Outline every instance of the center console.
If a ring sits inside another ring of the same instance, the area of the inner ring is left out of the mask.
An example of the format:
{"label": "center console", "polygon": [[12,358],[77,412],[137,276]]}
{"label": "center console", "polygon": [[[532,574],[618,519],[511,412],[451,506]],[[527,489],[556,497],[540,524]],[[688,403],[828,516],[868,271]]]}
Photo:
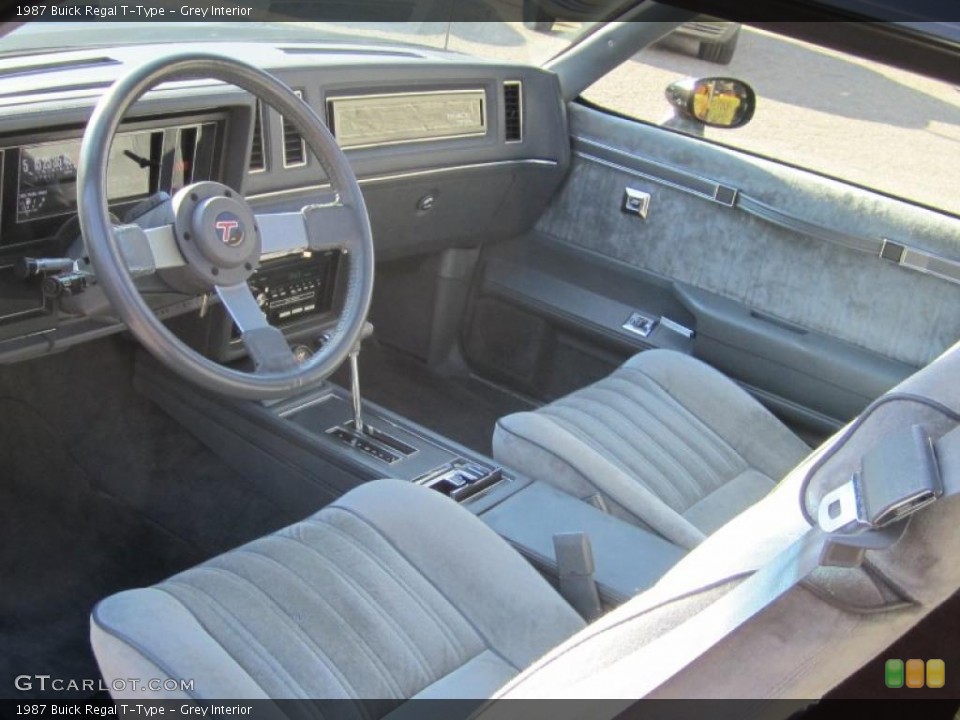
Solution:
{"label": "center console", "polygon": [[462,503],[517,549],[547,578],[555,582],[560,574],[554,543],[555,536],[567,533],[586,533],[593,551],[595,570],[594,577],[601,600],[606,607],[617,606],[652,585],[683,556],[686,551],[658,536],[608,514],[545,483],[530,480],[497,465],[493,460],[479,455],[368,402],[358,429],[347,392],[331,385],[323,394],[303,402],[276,407],[277,416],[306,432],[341,457],[362,465],[364,473],[398,478],[421,484]]}
{"label": "center console", "polygon": [[496,464],[389,413],[380,408],[369,407],[359,428],[353,416],[351,404],[338,387],[330,386],[326,392],[304,403],[277,409],[278,416],[316,437],[322,443],[362,466],[362,472],[370,472],[379,477],[394,477],[422,484],[458,501],[463,501],[509,478]]}
{"label": "center console", "polygon": [[356,411],[350,391],[329,383],[298,397],[270,404],[235,401],[209,394],[174,377],[146,353],[140,353],[135,378],[138,389],[174,416],[243,476],[289,513],[290,523],[331,502],[363,482],[388,477],[415,482],[458,501],[506,539],[555,585],[565,570],[558,566],[554,538],[569,533],[586,533],[593,550],[595,582],[603,607],[617,606],[654,583],[685,554],[684,550],[657,536],[541,482],[532,481],[463,446],[372,403],[362,402],[362,415]]}

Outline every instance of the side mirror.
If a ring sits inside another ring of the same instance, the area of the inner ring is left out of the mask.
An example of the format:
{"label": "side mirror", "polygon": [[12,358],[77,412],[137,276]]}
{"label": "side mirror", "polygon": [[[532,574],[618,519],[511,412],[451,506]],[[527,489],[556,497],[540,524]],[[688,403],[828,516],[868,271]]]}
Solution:
{"label": "side mirror", "polygon": [[733,78],[719,77],[698,79],[687,79],[675,82],[666,88],[666,97],[679,117],[712,127],[727,128],[736,128],[745,125],[752,119],[756,104],[756,94],[747,83]]}

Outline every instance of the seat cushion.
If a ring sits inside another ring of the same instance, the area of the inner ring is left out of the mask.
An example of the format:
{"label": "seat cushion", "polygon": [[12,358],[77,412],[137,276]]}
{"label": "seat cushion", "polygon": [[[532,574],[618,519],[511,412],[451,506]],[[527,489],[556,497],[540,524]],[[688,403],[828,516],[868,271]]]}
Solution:
{"label": "seat cushion", "polygon": [[151,588],[122,592],[99,603],[92,617],[92,642],[104,678],[129,677],[135,666],[144,677],[197,678],[193,698],[378,698],[362,714],[379,718],[410,697],[486,697],[557,643],[584,627],[583,621],[517,553],[473,515],[439,494],[405,482],[384,480],[363,485],[309,519],[213,559]]}
{"label": "seat cushion", "polygon": [[533,412],[516,413],[499,420],[494,433],[494,455],[500,462],[528,476],[548,482],[582,499],[600,494],[613,514],[651,529],[688,549],[758,500],[810,452],[810,448],[736,384],[707,365],[684,354],[665,350],[652,350],[633,357],[610,376]]}

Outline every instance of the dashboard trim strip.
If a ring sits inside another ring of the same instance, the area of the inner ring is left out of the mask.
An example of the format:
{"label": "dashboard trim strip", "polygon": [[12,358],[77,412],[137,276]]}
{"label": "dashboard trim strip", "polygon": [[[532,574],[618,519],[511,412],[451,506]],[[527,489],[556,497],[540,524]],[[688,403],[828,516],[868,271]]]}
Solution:
{"label": "dashboard trim strip", "polygon": [[[393,181],[453,172],[524,165],[555,167],[559,164],[557,160],[537,159],[519,159],[467,164],[415,171],[408,171],[363,177],[358,179],[359,185]],[[302,194],[317,191],[330,190],[332,186],[329,182],[280,190],[246,194],[246,200],[261,200],[271,198]]]}

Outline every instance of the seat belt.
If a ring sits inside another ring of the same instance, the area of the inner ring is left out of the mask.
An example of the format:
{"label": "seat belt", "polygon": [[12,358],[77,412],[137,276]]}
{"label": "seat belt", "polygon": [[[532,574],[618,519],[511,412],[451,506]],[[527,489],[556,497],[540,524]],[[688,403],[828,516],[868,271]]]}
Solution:
{"label": "seat belt", "polygon": [[[662,686],[822,566],[857,567],[867,551],[889,548],[904,534],[911,515],[934,502],[960,494],[960,477],[942,478],[931,441],[919,425],[883,438],[862,458],[861,469],[845,485],[825,495],[820,503],[819,522],[719,600],[663,635],[592,676],[559,689],[556,698],[620,698],[601,705],[606,716],[613,717]],[[955,448],[960,456],[960,427],[941,437],[940,446]],[[573,718],[583,708],[576,703],[560,706],[550,703],[550,718],[561,718],[560,708],[570,707]]]}
{"label": "seat belt", "polygon": [[[716,602],[637,651],[626,656],[597,675],[567,686],[562,695],[573,698],[627,698],[624,708],[656,690],[822,566],[857,567],[868,550],[882,550],[894,544],[905,533],[909,516],[934,502],[960,494],[960,477],[942,479],[930,439],[919,425],[884,438],[863,457],[861,468],[846,484],[824,496],[819,507],[819,523]],[[940,441],[960,446],[960,428],[944,436]]]}

